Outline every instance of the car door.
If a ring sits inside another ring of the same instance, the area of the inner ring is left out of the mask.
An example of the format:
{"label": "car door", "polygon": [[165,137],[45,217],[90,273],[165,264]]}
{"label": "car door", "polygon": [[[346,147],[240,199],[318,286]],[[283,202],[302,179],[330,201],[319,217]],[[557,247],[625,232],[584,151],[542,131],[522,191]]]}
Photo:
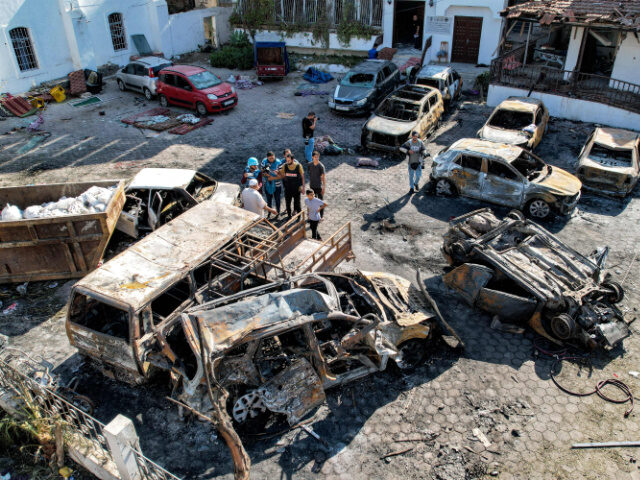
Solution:
{"label": "car door", "polygon": [[391,70],[389,66],[385,66],[382,71],[385,77],[384,84],[384,88],[385,96],[393,91],[395,86],[394,82],[394,78]]}
{"label": "car door", "polygon": [[520,173],[505,162],[498,159],[489,159],[488,161],[486,177],[483,186],[482,198],[487,201],[498,204],[516,208],[520,208],[524,191],[525,180]]}
{"label": "car door", "polygon": [[160,215],[162,211],[164,200],[160,191],[156,190],[151,190],[149,199],[148,208],[148,219],[147,219],[149,227],[154,230],[161,225],[159,225],[160,219]]}
{"label": "car door", "polygon": [[460,95],[462,86],[462,79],[458,73],[457,71],[453,70],[451,74],[452,76],[453,81],[453,85],[452,98],[456,98]]}
{"label": "car door", "polygon": [[193,87],[189,81],[184,77],[180,75],[175,75],[176,97],[176,102],[182,105],[190,107],[194,106],[194,98]]}
{"label": "car door", "polygon": [[140,64],[134,64],[134,75],[132,79],[136,89],[142,92],[146,84],[146,78],[149,70]]}
{"label": "car door", "polygon": [[466,153],[462,153],[454,161],[454,165],[452,171],[452,178],[460,194],[474,198],[482,198],[482,191],[486,174],[486,167],[484,164],[484,158]]}
{"label": "car door", "polygon": [[122,78],[124,83],[127,88],[134,88],[135,74],[135,64],[131,63],[122,69]]}
{"label": "car door", "polygon": [[172,73],[166,73],[162,75],[161,82],[163,83],[162,94],[165,95],[169,103],[176,103],[176,95],[175,80],[176,76]]}
{"label": "car door", "polygon": [[382,70],[377,73],[376,77],[375,96],[376,100],[376,104],[383,98],[386,96],[385,87],[385,77]]}
{"label": "car door", "polygon": [[548,112],[545,107],[539,106],[536,112],[534,121],[536,126],[534,135],[534,139],[532,143],[532,148],[536,147],[540,142],[545,132],[549,117]]}
{"label": "car door", "polygon": [[427,100],[424,104],[420,126],[420,132],[422,137],[426,136],[433,128],[435,124],[435,114],[434,109],[437,99],[436,95],[432,94]]}

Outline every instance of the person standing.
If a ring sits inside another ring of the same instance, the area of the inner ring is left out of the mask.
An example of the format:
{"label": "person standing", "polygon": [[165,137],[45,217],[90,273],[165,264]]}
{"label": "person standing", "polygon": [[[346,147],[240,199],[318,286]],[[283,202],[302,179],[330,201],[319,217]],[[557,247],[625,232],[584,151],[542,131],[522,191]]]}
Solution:
{"label": "person standing", "polygon": [[291,204],[293,201],[293,212],[296,214],[301,211],[301,194],[305,185],[304,172],[301,164],[296,161],[293,154],[289,153],[285,159],[285,164],[281,166],[280,173],[280,177],[283,181],[286,211],[289,219],[292,217],[292,211]]}
{"label": "person standing", "polygon": [[420,139],[417,131],[413,131],[411,139],[404,143],[399,150],[407,155],[408,163],[409,180],[410,186],[409,194],[415,193],[418,191],[423,165],[423,160],[428,154],[425,145]]}
{"label": "person standing", "polygon": [[311,189],[307,189],[306,192],[305,204],[307,208],[307,212],[313,239],[318,240],[322,240],[317,231],[318,225],[322,218],[322,214],[326,205],[324,201],[315,197],[315,192]]}
{"label": "person standing", "polygon": [[265,210],[270,213],[275,214],[276,210],[268,206],[259,191],[259,185],[257,180],[252,178],[248,182],[248,187],[243,190],[242,195],[243,208],[264,217],[264,212]]}
{"label": "person standing", "polygon": [[314,136],[317,120],[315,113],[311,110],[306,117],[302,119],[302,126],[303,136],[305,144],[305,158],[308,163],[312,161],[311,155],[314,150]]}
{"label": "person standing", "polygon": [[269,151],[262,163],[262,170],[264,182],[264,190],[266,197],[267,205],[270,207],[275,207],[278,216],[280,215],[281,207],[282,181],[279,175],[279,171],[282,161],[276,158],[274,152]]}
{"label": "person standing", "polygon": [[[307,165],[309,176],[309,186],[314,193],[316,198],[323,200],[324,198],[326,184],[325,169],[324,165],[320,161],[320,154],[318,151],[314,150],[312,154],[312,162]],[[321,212],[321,217],[322,215],[322,209]]]}
{"label": "person standing", "polygon": [[421,38],[421,23],[417,14],[413,16],[411,25],[413,36],[414,48],[420,50],[422,45]]}
{"label": "person standing", "polygon": [[256,157],[252,157],[248,159],[247,165],[244,170],[243,176],[241,180],[241,184],[244,185],[251,179],[256,179],[259,186],[258,190],[261,191],[262,187],[262,173],[259,168],[259,163]]}

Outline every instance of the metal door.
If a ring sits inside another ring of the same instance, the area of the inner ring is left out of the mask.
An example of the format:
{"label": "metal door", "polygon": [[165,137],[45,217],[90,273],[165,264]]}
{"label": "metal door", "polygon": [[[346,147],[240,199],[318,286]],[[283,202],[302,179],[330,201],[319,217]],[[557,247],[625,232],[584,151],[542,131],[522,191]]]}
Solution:
{"label": "metal door", "polygon": [[479,51],[483,18],[479,17],[454,16],[454,27],[453,44],[451,58],[451,62],[471,63],[476,64],[478,60],[478,55]]}

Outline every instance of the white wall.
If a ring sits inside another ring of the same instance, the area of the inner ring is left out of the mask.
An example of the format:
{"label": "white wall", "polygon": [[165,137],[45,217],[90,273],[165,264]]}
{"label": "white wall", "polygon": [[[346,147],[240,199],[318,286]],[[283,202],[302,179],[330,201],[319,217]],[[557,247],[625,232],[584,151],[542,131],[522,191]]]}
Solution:
{"label": "white wall", "polygon": [[[603,104],[533,91],[530,97],[542,100],[552,116],[567,119],[600,124],[620,128],[640,129],[640,114],[635,113]],[[496,85],[490,85],[487,98],[487,106],[495,106],[505,99],[510,96],[526,96],[529,91],[520,89]]]}
{"label": "white wall", "polygon": [[[15,94],[24,92],[44,81],[65,76],[75,69],[73,60],[70,53],[71,49],[68,42],[58,3],[54,0],[0,0],[0,91],[7,91]],[[26,71],[20,71],[9,35],[9,31],[17,27],[28,27],[38,64],[38,69]]]}
{"label": "white wall", "polygon": [[579,54],[584,32],[584,27],[572,27],[564,66],[564,70],[572,71],[576,66]]}
{"label": "white wall", "polygon": [[[441,0],[434,2],[434,6],[430,7],[428,2],[425,2],[425,14],[423,30],[423,42],[427,37],[432,36],[432,46],[427,53],[426,60],[437,61],[437,55],[442,41],[448,41],[449,58],[446,60],[450,61],[453,44],[454,16],[483,17],[479,54],[477,62],[488,65],[497,54],[496,50],[500,39],[502,27],[502,18],[499,13],[504,9],[506,4],[506,0],[489,0],[481,2],[482,7],[475,0]],[[447,34],[430,32],[428,26],[428,16],[445,16],[451,18],[450,30]]]}
{"label": "white wall", "polygon": [[[297,33],[289,37],[284,36],[283,32],[277,31],[269,31],[265,30],[256,32],[256,41],[284,41],[288,46],[306,48],[324,48],[321,41],[314,43],[313,35],[309,32]],[[366,51],[372,48],[374,42],[378,34],[374,35],[367,39],[353,37],[348,46],[344,46],[338,41],[337,34],[330,32],[329,46],[327,48],[339,50]]]}
{"label": "white wall", "polygon": [[[225,25],[228,24],[228,19],[233,9],[232,7],[213,7],[211,8],[193,10],[186,12],[176,14],[168,15],[167,23],[163,25],[161,30],[163,49],[165,56],[169,57],[197,50],[199,46],[205,44],[204,18],[209,17],[216,17],[216,27],[220,42],[224,42],[228,41],[229,35],[228,26],[225,30]],[[227,23],[223,23],[225,19]]]}
{"label": "white wall", "polygon": [[632,32],[628,32],[625,39],[621,43],[614,62],[613,70],[611,76],[612,79],[621,80],[636,84],[640,84],[640,42]]}

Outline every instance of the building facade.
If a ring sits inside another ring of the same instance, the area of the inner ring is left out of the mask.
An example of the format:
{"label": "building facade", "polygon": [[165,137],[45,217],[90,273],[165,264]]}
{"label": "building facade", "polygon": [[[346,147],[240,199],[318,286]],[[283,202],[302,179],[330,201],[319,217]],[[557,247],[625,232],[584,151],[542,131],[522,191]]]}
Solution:
{"label": "building facade", "polygon": [[122,0],[1,0],[0,5],[0,92],[22,93],[41,83],[66,76],[69,72],[85,68],[95,69],[106,64],[125,65],[131,56],[140,54],[131,36],[143,35],[152,50],[169,57],[196,50],[207,42],[217,45],[227,40],[229,34],[228,19],[233,7],[210,7],[208,2],[193,2],[193,8],[181,8],[179,13],[168,13],[174,2],[170,0],[141,0],[134,2]]}

